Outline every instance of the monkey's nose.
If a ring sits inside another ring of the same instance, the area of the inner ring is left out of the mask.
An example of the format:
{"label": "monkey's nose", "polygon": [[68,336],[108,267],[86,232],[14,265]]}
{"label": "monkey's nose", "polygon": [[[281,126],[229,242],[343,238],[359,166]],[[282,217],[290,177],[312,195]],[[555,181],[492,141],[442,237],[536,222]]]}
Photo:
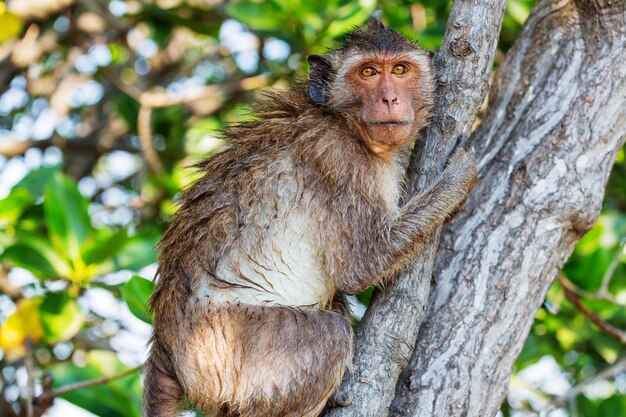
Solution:
{"label": "monkey's nose", "polygon": [[393,106],[400,104],[398,98],[394,95],[395,96],[383,96],[382,99],[383,103],[390,107]]}

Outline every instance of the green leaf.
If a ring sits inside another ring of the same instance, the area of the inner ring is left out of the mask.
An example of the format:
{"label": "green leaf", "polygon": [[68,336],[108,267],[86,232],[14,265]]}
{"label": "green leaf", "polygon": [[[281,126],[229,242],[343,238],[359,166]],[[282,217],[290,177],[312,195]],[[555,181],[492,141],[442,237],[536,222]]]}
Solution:
{"label": "green leaf", "polygon": [[106,232],[97,238],[93,240],[89,246],[83,248],[83,258],[87,264],[99,264],[111,259],[117,254],[118,254],[124,245],[129,240],[127,230],[124,229],[116,233],[106,235]]}
{"label": "green leaf", "polygon": [[44,300],[40,307],[40,315],[44,331],[44,337],[50,343],[56,343],[70,339],[79,332],[84,322],[84,317],[77,304],[75,299],[71,297],[68,293],[62,292],[60,293],[49,293]]}
{"label": "green leaf", "polygon": [[519,25],[522,25],[526,20],[529,14],[533,4],[529,4],[527,1],[511,0],[507,2],[506,9],[506,13],[512,17]]}
{"label": "green leaf", "polygon": [[13,245],[7,248],[1,257],[11,262],[14,266],[18,266],[26,269],[30,271],[36,276],[41,279],[60,277],[69,277],[71,269],[66,261],[58,255],[47,240],[36,234],[21,230],[17,233],[17,239]]}
{"label": "green leaf", "polygon": [[605,399],[597,399],[591,400],[584,395],[577,396],[577,406],[579,407],[580,415],[586,417],[617,417],[626,415],[626,395],[613,394],[613,395]]}
{"label": "green leaf", "polygon": [[155,231],[149,231],[128,238],[124,244],[120,247],[117,255],[112,258],[113,266],[117,269],[127,269],[136,271],[146,266],[156,262],[156,246],[160,237],[159,233]]}
{"label": "green leaf", "polygon": [[3,223],[14,224],[29,205],[32,204],[33,200],[30,193],[25,188],[14,188],[8,196],[0,201],[0,227],[3,227]]}
{"label": "green leaf", "polygon": [[226,9],[228,14],[235,19],[257,30],[270,30],[279,28],[284,24],[283,11],[270,2],[264,2],[242,1],[243,2],[232,3],[228,5]]}
{"label": "green leaf", "polygon": [[131,312],[137,317],[147,323],[152,324],[152,318],[147,311],[147,305],[149,298],[154,290],[155,284],[148,280],[139,276],[135,275],[122,287],[121,292],[122,296],[126,302]]}
{"label": "green leaf", "polygon": [[59,170],[59,166],[43,166],[29,172],[23,179],[18,182],[14,188],[23,188],[29,191],[32,197],[35,199],[41,196],[46,185],[54,176]]}
{"label": "green leaf", "polygon": [[87,201],[79,192],[75,182],[60,172],[55,172],[52,178],[44,188],[44,210],[46,223],[53,246],[60,253],[68,253],[70,259],[76,263],[81,261],[80,246],[92,232],[92,229],[87,208]]}
{"label": "green leaf", "polygon": [[[60,396],[70,402],[101,417],[118,417],[122,416],[139,417],[141,405],[141,387],[138,372],[104,384],[99,384],[65,393]],[[94,350],[87,353],[87,363],[84,367],[69,363],[57,364],[47,369],[53,377],[53,387],[56,388],[73,383],[101,378],[107,376],[109,377],[123,372],[129,369],[118,360],[114,352]]]}

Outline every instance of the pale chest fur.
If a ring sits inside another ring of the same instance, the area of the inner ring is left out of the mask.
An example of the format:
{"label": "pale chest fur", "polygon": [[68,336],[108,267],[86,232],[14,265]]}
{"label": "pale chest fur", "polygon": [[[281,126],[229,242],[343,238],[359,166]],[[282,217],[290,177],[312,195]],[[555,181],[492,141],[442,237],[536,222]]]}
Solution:
{"label": "pale chest fur", "polygon": [[[337,289],[333,280],[324,266],[323,251],[330,248],[321,248],[318,239],[320,226],[316,217],[311,215],[308,205],[302,202],[308,200],[306,195],[294,206],[290,204],[297,189],[297,181],[284,169],[276,189],[278,196],[274,201],[265,202],[256,218],[256,226],[246,228],[247,233],[241,236],[236,243],[219,262],[216,269],[217,281],[203,276],[198,282],[198,299],[217,303],[241,303],[257,305],[312,306],[324,309],[330,308],[331,303]],[[391,218],[396,215],[399,195],[401,170],[397,169],[381,170],[381,174],[368,192],[383,200]]]}

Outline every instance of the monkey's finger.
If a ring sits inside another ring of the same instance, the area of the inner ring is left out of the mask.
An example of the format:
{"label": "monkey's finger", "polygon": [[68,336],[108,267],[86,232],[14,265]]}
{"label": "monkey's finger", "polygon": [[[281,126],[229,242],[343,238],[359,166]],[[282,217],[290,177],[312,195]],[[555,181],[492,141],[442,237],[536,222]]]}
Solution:
{"label": "monkey's finger", "polygon": [[462,134],[458,136],[457,141],[453,150],[450,154],[454,154],[458,149],[463,148],[467,150],[468,146],[468,137],[466,134]]}

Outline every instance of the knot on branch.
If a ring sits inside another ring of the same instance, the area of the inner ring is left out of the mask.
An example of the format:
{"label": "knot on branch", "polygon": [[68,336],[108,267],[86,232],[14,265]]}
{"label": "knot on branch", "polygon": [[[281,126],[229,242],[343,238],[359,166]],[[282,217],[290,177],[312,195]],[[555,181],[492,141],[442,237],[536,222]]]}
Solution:
{"label": "knot on branch", "polygon": [[459,58],[465,58],[475,53],[475,51],[471,44],[466,40],[464,36],[461,36],[454,39],[450,44],[449,49],[452,55]]}

